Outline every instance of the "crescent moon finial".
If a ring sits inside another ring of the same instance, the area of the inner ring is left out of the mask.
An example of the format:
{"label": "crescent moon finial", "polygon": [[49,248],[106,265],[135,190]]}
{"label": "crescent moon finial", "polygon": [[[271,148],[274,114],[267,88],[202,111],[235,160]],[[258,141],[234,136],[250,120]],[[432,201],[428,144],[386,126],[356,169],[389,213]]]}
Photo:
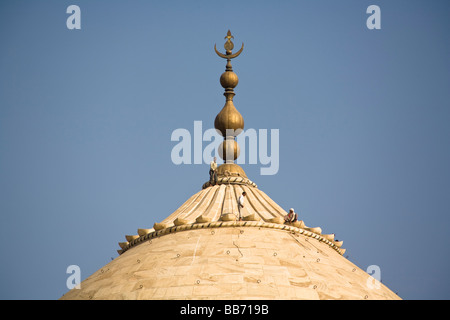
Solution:
{"label": "crescent moon finial", "polygon": [[231,33],[229,29],[225,38],[227,40],[224,45],[225,51],[226,49],[226,54],[224,54],[218,51],[215,44],[214,48],[217,55],[222,58],[229,60],[235,58],[241,54],[245,45],[242,43],[241,49],[237,52],[233,54],[232,51],[234,47],[234,43],[230,40],[234,38]]}

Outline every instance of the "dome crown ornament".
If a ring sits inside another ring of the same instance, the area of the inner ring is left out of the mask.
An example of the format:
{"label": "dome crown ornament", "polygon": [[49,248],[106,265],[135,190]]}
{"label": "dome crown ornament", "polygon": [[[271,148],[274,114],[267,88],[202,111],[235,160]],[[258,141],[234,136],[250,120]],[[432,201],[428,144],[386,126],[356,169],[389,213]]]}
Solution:
{"label": "dome crown ornament", "polygon": [[214,123],[215,129],[225,138],[219,147],[219,156],[226,162],[218,168],[218,177],[222,176],[226,174],[238,176],[245,176],[243,169],[233,162],[239,157],[239,145],[234,138],[244,130],[244,119],[234,105],[233,100],[235,95],[234,90],[239,81],[238,76],[233,71],[231,63],[231,59],[235,58],[241,54],[243,50],[243,43],[239,52],[232,53],[235,44],[230,40],[234,38],[228,29],[225,45],[226,54],[220,53],[214,45],[215,52],[218,56],[227,60],[226,69],[220,78],[220,84],[225,90],[224,95],[226,99],[225,105],[216,117]]}

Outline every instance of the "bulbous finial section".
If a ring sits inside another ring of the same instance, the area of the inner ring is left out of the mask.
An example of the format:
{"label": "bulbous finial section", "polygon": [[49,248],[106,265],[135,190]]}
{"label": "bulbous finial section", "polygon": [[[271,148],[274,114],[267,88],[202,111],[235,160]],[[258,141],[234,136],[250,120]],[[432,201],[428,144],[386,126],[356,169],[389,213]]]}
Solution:
{"label": "bulbous finial section", "polygon": [[227,71],[223,73],[220,78],[220,82],[223,88],[228,89],[234,89],[237,85],[239,81],[237,74],[232,71]]}
{"label": "bulbous finial section", "polygon": [[225,105],[221,111],[216,117],[214,122],[214,126],[217,131],[224,137],[230,136],[234,137],[240,134],[244,128],[244,120],[242,116],[239,112],[235,107],[232,100],[228,100]]}
{"label": "bulbous finial section", "polygon": [[240,149],[238,144],[234,139],[233,137],[227,137],[221,144],[218,149],[219,156],[226,162],[224,163],[234,163],[234,161],[238,158],[240,153]]}

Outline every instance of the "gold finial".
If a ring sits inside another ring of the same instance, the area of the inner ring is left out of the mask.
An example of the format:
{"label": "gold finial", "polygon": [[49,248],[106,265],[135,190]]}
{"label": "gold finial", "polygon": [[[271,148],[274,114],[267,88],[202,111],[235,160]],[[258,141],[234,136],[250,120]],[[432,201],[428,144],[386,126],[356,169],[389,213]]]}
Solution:
{"label": "gold finial", "polygon": [[218,56],[228,60],[235,58],[241,54],[243,50],[244,46],[243,42],[241,48],[237,53],[233,54],[232,55],[232,51],[234,47],[234,43],[230,40],[234,38],[231,33],[228,29],[227,36],[223,39],[227,39],[226,43],[224,45],[225,51],[226,49],[226,54],[221,53],[217,50],[216,45],[214,47],[215,51]]}
{"label": "gold finial", "polygon": [[242,176],[245,177],[245,173],[239,165],[233,163],[239,157],[239,146],[234,138],[241,133],[244,128],[244,119],[233,104],[234,90],[238,83],[238,76],[233,72],[230,60],[239,56],[243,49],[243,43],[240,50],[233,54],[234,43],[230,40],[234,38],[228,29],[225,46],[226,54],[223,54],[217,51],[215,44],[214,48],[216,53],[219,57],[227,59],[226,71],[220,76],[220,83],[225,90],[224,95],[226,99],[225,105],[215,119],[214,125],[216,129],[224,138],[224,140],[219,148],[219,156],[226,162],[218,168],[218,176],[224,175],[226,171],[232,175]]}

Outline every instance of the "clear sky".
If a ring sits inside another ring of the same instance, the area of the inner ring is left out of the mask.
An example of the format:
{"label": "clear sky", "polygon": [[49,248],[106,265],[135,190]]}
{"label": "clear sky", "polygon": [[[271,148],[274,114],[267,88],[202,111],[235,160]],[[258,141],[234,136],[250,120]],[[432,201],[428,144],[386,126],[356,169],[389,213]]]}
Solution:
{"label": "clear sky", "polygon": [[[274,175],[260,175],[261,163],[241,165],[251,180],[283,208],[294,207],[308,227],[321,227],[324,233],[335,233],[347,249],[345,256],[365,271],[370,264],[380,266],[382,282],[405,299],[450,299],[450,216],[450,25],[448,0],[237,1],[106,1],[98,0],[44,1],[0,0],[0,237],[2,245],[0,269],[0,299],[57,299],[66,292],[67,266],[79,265],[82,280],[118,256],[116,250],[126,234],[137,234],[137,228],[150,228],[173,212],[208,180],[208,164],[173,164],[171,133],[181,127],[193,133],[194,121],[202,121],[204,131],[212,126],[225,101],[219,79],[226,63],[213,52],[215,42],[221,51],[228,28],[233,32],[236,50],[245,42],[244,52],[232,62],[239,79],[234,103],[245,119],[245,129],[279,129],[279,171]],[[81,30],[68,30],[66,7],[74,4],[81,8]],[[374,4],[381,8],[381,29],[368,30],[366,7]]]}

